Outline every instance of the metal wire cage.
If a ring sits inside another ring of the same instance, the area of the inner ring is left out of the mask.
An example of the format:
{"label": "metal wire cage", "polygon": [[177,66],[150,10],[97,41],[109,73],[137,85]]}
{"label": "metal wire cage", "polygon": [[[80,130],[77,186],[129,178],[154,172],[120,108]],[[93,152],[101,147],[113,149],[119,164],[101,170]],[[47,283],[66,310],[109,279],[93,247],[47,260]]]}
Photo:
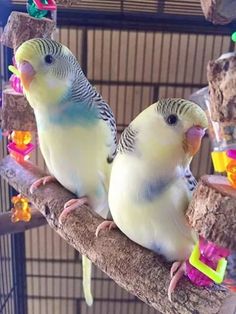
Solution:
{"label": "metal wire cage", "polygon": [[[206,65],[208,60],[216,58],[224,52],[232,51],[236,48],[229,38],[234,26],[215,27],[204,21],[198,0],[191,1],[161,0],[137,1],[133,0],[115,1],[82,1],[73,1],[69,9],[58,8],[58,40],[68,46],[77,57],[87,77],[96,87],[111,106],[116,117],[119,133],[143,109],[161,97],[187,97],[196,90],[206,85]],[[19,234],[0,236],[0,314],[35,314],[39,313],[74,314],[138,313],[143,314],[157,312],[120,288],[104,274],[94,267],[93,272],[93,289],[95,300],[93,308],[87,308],[81,290],[81,260],[79,254],[55,234],[47,225]],[[192,164],[192,170],[197,178],[205,173],[211,173],[210,148],[209,138],[205,137],[200,151]],[[0,213],[10,210],[10,196],[14,192],[0,179]],[[9,51],[1,46],[0,50],[1,76],[7,78],[7,64],[10,59]],[[31,158],[33,162],[45,168],[45,165],[38,149]],[[7,155],[5,137],[0,144],[0,159]],[[12,9],[23,11],[23,0],[14,2]]]}

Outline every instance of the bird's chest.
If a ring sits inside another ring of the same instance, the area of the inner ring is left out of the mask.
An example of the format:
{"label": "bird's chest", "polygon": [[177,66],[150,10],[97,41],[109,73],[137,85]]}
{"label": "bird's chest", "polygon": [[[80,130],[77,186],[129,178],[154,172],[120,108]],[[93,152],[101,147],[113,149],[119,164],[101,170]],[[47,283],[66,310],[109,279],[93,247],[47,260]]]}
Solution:
{"label": "bird's chest", "polygon": [[86,188],[89,184],[90,179],[95,182],[98,176],[99,164],[96,158],[98,151],[99,139],[97,136],[97,131],[96,126],[85,129],[85,128],[79,126],[73,127],[60,127],[55,125],[51,125],[41,131],[39,127],[39,137],[40,147],[47,166],[50,173],[64,186],[71,191],[77,194],[85,193]]}

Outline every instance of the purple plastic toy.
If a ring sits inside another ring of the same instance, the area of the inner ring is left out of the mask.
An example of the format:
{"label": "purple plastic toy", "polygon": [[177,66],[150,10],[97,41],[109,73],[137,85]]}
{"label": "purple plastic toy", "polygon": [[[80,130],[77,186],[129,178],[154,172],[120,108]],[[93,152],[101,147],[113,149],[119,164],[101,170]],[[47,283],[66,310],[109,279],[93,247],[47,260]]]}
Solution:
{"label": "purple plastic toy", "polygon": [[17,93],[21,93],[22,95],[23,91],[23,90],[20,79],[14,74],[12,74],[9,81],[10,81],[10,83],[12,87]]}
{"label": "purple plastic toy", "polygon": [[[210,267],[215,270],[217,266],[217,264],[220,258],[224,257],[225,258],[229,256],[230,252],[228,249],[220,247],[217,245],[204,239],[204,238],[200,237],[199,242],[201,255],[200,259],[202,262]],[[186,273],[189,278],[195,285],[200,286],[209,286],[213,284],[213,281],[189,263],[189,261],[186,261]]]}

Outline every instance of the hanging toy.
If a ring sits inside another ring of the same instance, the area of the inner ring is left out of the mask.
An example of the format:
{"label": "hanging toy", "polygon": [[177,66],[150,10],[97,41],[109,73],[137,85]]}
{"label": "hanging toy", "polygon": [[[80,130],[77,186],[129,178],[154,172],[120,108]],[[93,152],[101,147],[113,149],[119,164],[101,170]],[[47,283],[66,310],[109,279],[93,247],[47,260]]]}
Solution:
{"label": "hanging toy", "polygon": [[18,93],[23,94],[23,90],[21,82],[19,78],[20,77],[18,77],[14,74],[12,74],[9,80],[12,88]]}
{"label": "hanging toy", "polygon": [[48,11],[52,11],[56,10],[56,3],[52,0],[28,0],[27,7],[27,11],[30,16],[37,18],[40,18],[38,19],[45,17],[48,13]]}
{"label": "hanging toy", "polygon": [[[48,14],[48,11],[46,10],[42,10],[38,9],[38,8],[33,0],[28,0],[27,6],[26,4],[28,14],[33,17],[40,19],[44,17]],[[41,0],[45,3],[47,3],[47,1],[45,0]]]}
{"label": "hanging toy", "polygon": [[16,65],[15,59],[13,56],[12,60],[14,65],[9,65],[8,67],[9,71],[13,73],[10,78],[9,80],[12,88],[18,93],[23,93],[23,88],[21,83],[20,78],[19,72]]}
{"label": "hanging toy", "polygon": [[[233,74],[235,70],[236,52],[227,52],[214,61],[210,61],[208,66],[209,95],[206,102],[209,124],[209,135],[212,145],[213,152],[211,154],[212,159],[215,172],[227,176],[227,181],[232,188],[236,189],[236,125],[235,120],[236,114],[233,108],[233,100],[235,97],[235,91],[233,87],[235,84],[235,77]],[[236,251],[231,251],[227,259],[227,266],[225,278],[223,284],[232,291],[236,291]],[[232,41],[236,42],[236,32],[234,32],[231,37]],[[227,190],[228,189],[227,182],[226,183]]]}
{"label": "hanging toy", "polygon": [[232,41],[235,42],[236,42],[236,32],[234,32],[231,36]]}
{"label": "hanging toy", "polygon": [[31,218],[31,209],[29,205],[29,202],[27,198],[21,196],[21,194],[17,194],[19,195],[12,197],[12,199],[11,200],[14,206],[11,210],[12,212],[11,221],[14,223],[20,221],[26,221],[28,222]]}
{"label": "hanging toy", "polygon": [[226,257],[228,257],[231,252],[227,249],[219,246],[200,237],[199,242],[195,246],[190,257],[188,262],[186,263],[186,267],[187,275],[192,282],[198,286],[209,286],[213,284],[213,282],[220,284],[223,282],[227,265]]}
{"label": "hanging toy", "polygon": [[211,154],[214,170],[217,173],[226,174],[229,182],[233,188],[236,188],[236,129],[235,122],[229,122],[213,121],[211,115],[211,111],[209,103],[207,103],[209,118],[209,123],[211,127],[209,129],[209,133],[213,148]]}
{"label": "hanging toy", "polygon": [[56,10],[56,4],[54,0],[33,0],[36,5],[38,9],[43,10],[47,10],[51,11]]}
{"label": "hanging toy", "polygon": [[12,142],[7,145],[7,147],[9,151],[11,156],[18,162],[22,162],[28,159],[29,159],[29,153],[35,148],[35,144],[30,143],[32,139],[32,135],[31,132],[27,131],[13,131],[10,137],[11,137]]}

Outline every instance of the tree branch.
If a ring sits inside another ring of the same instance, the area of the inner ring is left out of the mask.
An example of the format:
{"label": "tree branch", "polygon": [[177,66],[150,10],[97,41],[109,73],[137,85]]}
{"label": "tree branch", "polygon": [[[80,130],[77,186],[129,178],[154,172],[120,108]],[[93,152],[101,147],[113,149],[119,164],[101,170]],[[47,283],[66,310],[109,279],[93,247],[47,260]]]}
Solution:
{"label": "tree branch", "polygon": [[183,314],[188,313],[200,314],[222,313],[233,314],[236,308],[236,295],[232,295],[221,287],[215,287],[211,289],[207,289],[194,287],[186,278],[180,283],[173,297],[173,303],[169,302],[167,296],[167,290],[169,283],[169,265],[162,260],[162,258],[152,252],[141,247],[131,241],[118,230],[114,230],[102,233],[99,238],[95,238],[95,231],[102,219],[94,214],[84,206],[69,214],[63,224],[59,226],[58,217],[62,210],[64,203],[74,196],[57,183],[51,183],[35,191],[32,196],[29,192],[29,187],[35,180],[44,175],[40,169],[28,162],[21,165],[17,163],[8,156],[0,162],[0,174],[18,191],[28,197],[33,204],[45,215],[48,222],[53,229],[57,232],[71,245],[82,254],[88,256],[92,262],[109,276],[122,287],[159,311],[167,314],[179,313]]}
{"label": "tree branch", "polygon": [[206,175],[201,178],[195,191],[190,205],[187,211],[186,215],[192,227],[205,238],[211,241],[229,249],[235,252],[236,248],[236,190],[229,183],[226,177],[213,175]]}

